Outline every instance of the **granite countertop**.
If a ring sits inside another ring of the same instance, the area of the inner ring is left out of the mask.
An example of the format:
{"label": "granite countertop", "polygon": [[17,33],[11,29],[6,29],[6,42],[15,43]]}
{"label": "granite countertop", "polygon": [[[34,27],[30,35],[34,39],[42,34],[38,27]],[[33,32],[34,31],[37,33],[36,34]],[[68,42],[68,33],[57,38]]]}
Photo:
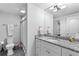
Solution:
{"label": "granite countertop", "polygon": [[[70,42],[69,40],[63,40],[60,38],[53,36],[54,37],[41,36],[36,36],[36,39],[39,39],[47,42],[61,47],[63,48],[70,49],[71,50],[79,53],[79,42],[75,41],[74,42]],[[64,37],[62,38],[64,39]]]}

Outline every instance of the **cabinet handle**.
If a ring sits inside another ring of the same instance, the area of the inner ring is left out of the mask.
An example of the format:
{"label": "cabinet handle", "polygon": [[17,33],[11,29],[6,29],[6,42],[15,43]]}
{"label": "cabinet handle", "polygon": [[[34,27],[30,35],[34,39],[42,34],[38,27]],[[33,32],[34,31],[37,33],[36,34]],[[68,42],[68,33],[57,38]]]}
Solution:
{"label": "cabinet handle", "polygon": [[45,51],[49,54],[51,53],[49,51]]}
{"label": "cabinet handle", "polygon": [[71,54],[69,54],[69,56],[74,56]]}

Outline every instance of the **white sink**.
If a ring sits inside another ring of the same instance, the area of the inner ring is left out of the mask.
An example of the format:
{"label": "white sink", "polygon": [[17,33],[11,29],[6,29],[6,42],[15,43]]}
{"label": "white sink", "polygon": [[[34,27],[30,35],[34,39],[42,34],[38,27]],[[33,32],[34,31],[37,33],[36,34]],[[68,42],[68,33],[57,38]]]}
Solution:
{"label": "white sink", "polygon": [[48,39],[48,41],[56,43],[58,42],[58,40],[50,39]]}

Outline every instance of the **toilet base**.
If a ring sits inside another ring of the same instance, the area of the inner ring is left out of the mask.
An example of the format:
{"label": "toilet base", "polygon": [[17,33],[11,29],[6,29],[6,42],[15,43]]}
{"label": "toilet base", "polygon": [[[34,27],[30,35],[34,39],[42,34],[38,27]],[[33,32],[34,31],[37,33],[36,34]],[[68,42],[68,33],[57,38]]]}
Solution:
{"label": "toilet base", "polygon": [[10,56],[14,54],[12,49],[9,49],[7,55],[8,56]]}
{"label": "toilet base", "polygon": [[14,44],[8,44],[7,43],[6,48],[8,51],[7,56],[10,56],[14,54],[13,50]]}

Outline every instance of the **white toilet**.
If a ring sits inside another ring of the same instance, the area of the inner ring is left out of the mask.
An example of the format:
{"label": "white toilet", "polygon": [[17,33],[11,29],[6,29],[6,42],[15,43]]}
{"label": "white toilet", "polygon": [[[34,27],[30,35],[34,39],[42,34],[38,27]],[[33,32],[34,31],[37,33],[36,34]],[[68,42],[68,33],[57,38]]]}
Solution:
{"label": "white toilet", "polygon": [[10,56],[14,54],[13,49],[14,45],[13,41],[13,37],[8,37],[7,41],[8,45],[7,43],[6,48],[8,51],[7,55]]}
{"label": "white toilet", "polygon": [[13,42],[14,36],[13,38],[14,32],[14,25],[12,24],[8,24],[7,26],[8,30],[7,28],[8,32],[7,41],[8,45],[7,43],[6,48],[8,51],[7,55],[9,56],[14,54],[13,51],[14,43]]}

